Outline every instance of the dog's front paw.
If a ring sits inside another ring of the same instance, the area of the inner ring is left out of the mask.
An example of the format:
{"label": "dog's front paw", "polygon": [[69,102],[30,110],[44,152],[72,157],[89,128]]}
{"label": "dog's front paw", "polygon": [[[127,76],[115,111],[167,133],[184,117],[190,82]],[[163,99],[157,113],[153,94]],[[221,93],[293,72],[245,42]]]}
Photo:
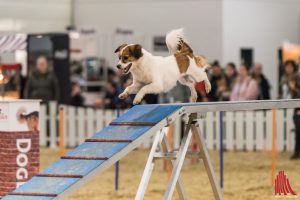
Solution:
{"label": "dog's front paw", "polygon": [[133,105],[136,105],[141,103],[143,99],[144,95],[143,95],[139,93],[135,96],[135,97],[133,101]]}
{"label": "dog's front paw", "polygon": [[126,92],[122,92],[124,93],[121,93],[118,97],[121,99],[125,99],[130,95]]}
{"label": "dog's front paw", "polygon": [[140,104],[142,102],[143,96],[139,94],[137,94],[134,99],[133,102],[134,105]]}
{"label": "dog's front paw", "polygon": [[133,100],[133,105],[136,105],[141,103],[142,99],[136,98]]}
{"label": "dog's front paw", "polygon": [[205,88],[207,95],[211,90],[211,85],[209,81],[206,81],[205,84]]}

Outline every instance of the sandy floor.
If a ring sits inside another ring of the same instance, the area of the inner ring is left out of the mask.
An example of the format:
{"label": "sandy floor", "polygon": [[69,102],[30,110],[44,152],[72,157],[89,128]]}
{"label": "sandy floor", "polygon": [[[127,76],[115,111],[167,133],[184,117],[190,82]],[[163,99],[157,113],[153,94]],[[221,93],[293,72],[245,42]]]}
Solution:
{"label": "sandy floor", "polygon": [[[240,153],[227,152],[225,155],[225,185],[223,191],[224,199],[258,200],[275,199],[271,185],[271,162],[269,153],[252,153],[238,152]],[[137,188],[142,175],[145,164],[147,158],[148,152],[139,150],[131,153],[120,162],[120,188],[117,194],[114,190],[114,166],[97,177],[71,197],[70,200],[100,200],[98,199],[125,200],[134,199]],[[203,164],[191,165],[189,159],[185,163],[181,176],[189,199],[202,199],[206,200],[213,199],[213,194]],[[292,187],[297,194],[299,193],[298,197],[300,200],[300,161],[289,161],[290,153],[280,153],[277,158],[277,170],[284,170],[288,177]],[[161,161],[158,161],[145,196],[145,200],[151,200],[162,199],[168,179],[168,175],[162,171],[162,166]],[[57,150],[42,149],[41,154],[41,167],[45,168],[57,159],[59,154]],[[210,152],[217,176],[219,179],[219,172],[218,152]],[[178,199],[176,192],[173,199]],[[276,199],[286,199],[284,198],[276,197]]]}

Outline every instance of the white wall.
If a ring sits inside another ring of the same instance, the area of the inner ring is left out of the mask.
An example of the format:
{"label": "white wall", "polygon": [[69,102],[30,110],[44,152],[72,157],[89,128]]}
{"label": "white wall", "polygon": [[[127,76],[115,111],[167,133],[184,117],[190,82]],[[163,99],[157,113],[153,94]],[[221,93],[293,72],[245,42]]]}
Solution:
{"label": "white wall", "polygon": [[300,0],[224,0],[223,4],[223,61],[233,61],[240,64],[240,49],[244,47],[249,47],[254,49],[254,58],[255,62],[261,62],[264,66],[264,72],[271,81],[273,88],[272,92],[273,98],[277,98],[278,76],[278,50],[284,40],[287,40],[298,43],[300,42]]}
{"label": "white wall", "polygon": [[[222,0],[77,0],[75,8],[75,23],[79,26],[83,25],[97,28],[99,31],[104,32],[112,33],[118,28],[124,28],[134,30],[139,40],[149,51],[153,52],[152,45],[152,36],[163,36],[170,30],[176,28],[185,27],[189,41],[195,52],[202,54],[211,59],[222,59],[222,43],[221,39],[222,25],[221,21],[222,13]],[[113,51],[117,46],[114,42],[110,42],[111,48],[104,49],[111,55],[113,55]]]}
{"label": "white wall", "polygon": [[0,33],[11,33],[18,32],[27,33],[50,32],[61,31],[65,31],[66,26],[70,24],[70,0],[0,0]]}
{"label": "white wall", "polygon": [[[134,30],[137,35],[144,35],[141,43],[151,51],[153,52],[152,45],[152,37],[156,35],[163,35],[171,29],[179,27],[185,27],[191,45],[196,52],[207,56],[209,60],[218,59],[224,64],[230,61],[240,64],[240,49],[249,47],[254,49],[254,58],[256,62],[261,62],[264,66],[265,73],[270,80],[273,86],[272,94],[274,98],[277,97],[278,78],[278,61],[277,54],[283,40],[300,43],[300,0],[77,0],[75,8],[75,21],[77,25],[94,27],[100,31],[109,35],[114,32],[117,28],[125,28]],[[101,44],[106,43],[105,47],[100,47],[101,51],[107,52],[107,57],[114,56],[113,51],[118,42],[123,42],[121,37],[115,43],[111,37],[110,39],[99,39]]]}

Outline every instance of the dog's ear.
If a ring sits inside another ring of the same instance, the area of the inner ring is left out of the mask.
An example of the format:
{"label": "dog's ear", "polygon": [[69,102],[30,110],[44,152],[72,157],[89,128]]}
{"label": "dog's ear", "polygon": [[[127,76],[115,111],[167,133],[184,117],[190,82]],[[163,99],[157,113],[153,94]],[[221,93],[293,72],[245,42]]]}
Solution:
{"label": "dog's ear", "polygon": [[143,55],[142,50],[142,46],[138,44],[135,44],[132,48],[132,55],[137,59],[138,59]]}
{"label": "dog's ear", "polygon": [[125,47],[126,45],[127,47],[127,44],[123,44],[121,45],[113,52],[116,53],[120,51],[121,51],[121,49]]}

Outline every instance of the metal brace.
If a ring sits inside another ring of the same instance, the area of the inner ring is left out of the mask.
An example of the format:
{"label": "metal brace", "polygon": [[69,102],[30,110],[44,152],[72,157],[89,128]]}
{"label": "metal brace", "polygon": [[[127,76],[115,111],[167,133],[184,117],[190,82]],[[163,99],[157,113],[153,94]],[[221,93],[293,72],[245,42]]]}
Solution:
{"label": "metal brace", "polygon": [[[193,156],[198,156],[202,159],[212,187],[214,193],[215,199],[219,200],[223,199],[222,195],[221,190],[217,182],[210,158],[208,152],[206,148],[204,139],[200,132],[198,128],[199,126],[197,122],[197,114],[190,114],[188,123],[185,128],[184,135],[179,148],[178,151],[171,152],[165,133],[162,131],[158,132],[155,137],[153,143],[144,171],[143,176],[141,181],[136,195],[135,200],[142,200],[146,191],[155,163],[155,159],[164,159],[168,161],[173,170],[164,195],[164,200],[171,200],[176,186],[180,200],[186,200],[188,199],[183,187],[182,183],[180,179],[180,174],[185,158],[188,153],[188,148],[192,138],[193,133],[195,137],[199,146],[200,152]],[[182,112],[178,114],[182,115]],[[159,149],[159,151],[156,150]]]}

